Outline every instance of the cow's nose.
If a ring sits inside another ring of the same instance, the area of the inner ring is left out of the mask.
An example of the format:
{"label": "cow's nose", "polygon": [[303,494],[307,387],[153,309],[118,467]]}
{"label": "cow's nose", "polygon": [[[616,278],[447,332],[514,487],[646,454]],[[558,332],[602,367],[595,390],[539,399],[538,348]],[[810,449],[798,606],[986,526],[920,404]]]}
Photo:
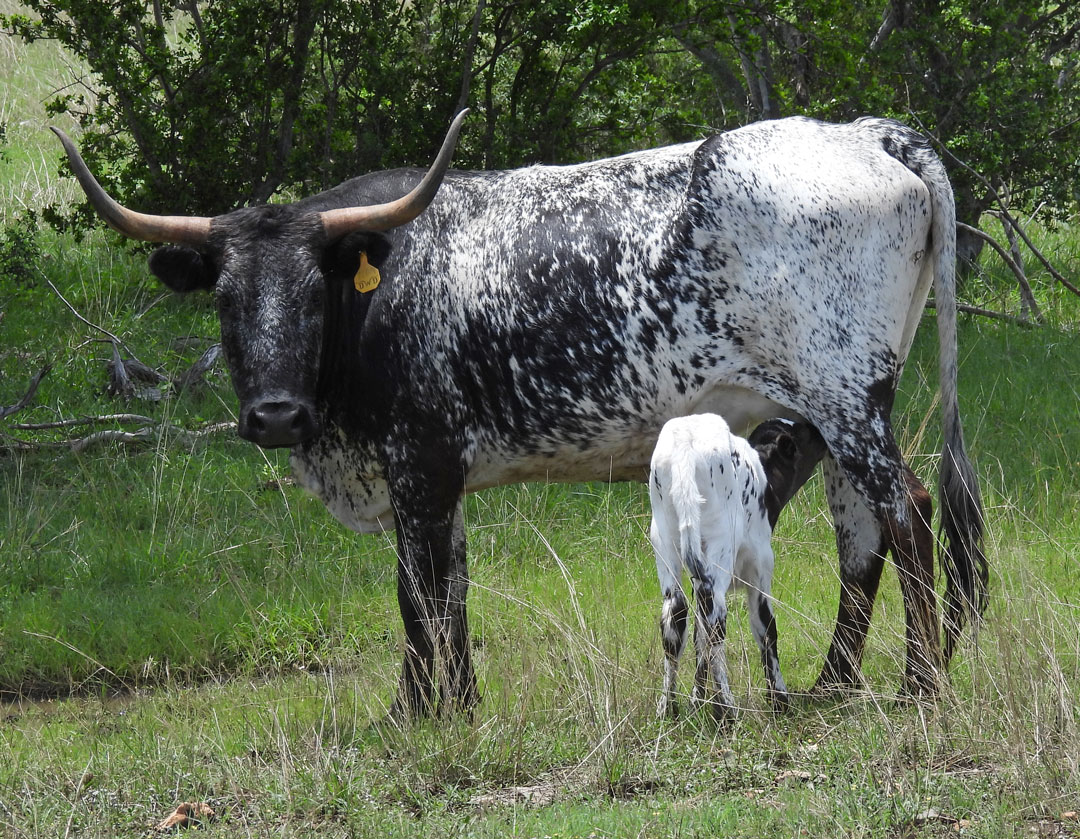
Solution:
{"label": "cow's nose", "polygon": [[238,432],[241,437],[265,448],[292,446],[302,442],[314,435],[317,429],[312,408],[303,401],[294,400],[268,399],[254,403],[242,414]]}

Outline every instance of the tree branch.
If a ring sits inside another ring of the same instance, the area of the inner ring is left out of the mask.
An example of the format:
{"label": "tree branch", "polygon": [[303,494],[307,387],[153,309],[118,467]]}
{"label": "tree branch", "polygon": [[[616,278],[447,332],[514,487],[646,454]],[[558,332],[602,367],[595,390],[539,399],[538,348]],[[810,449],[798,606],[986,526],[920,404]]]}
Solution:
{"label": "tree branch", "polygon": [[[201,429],[192,430],[162,423],[156,424],[152,423],[134,431],[127,431],[119,429],[104,429],[82,437],[58,441],[28,441],[6,434],[0,433],[0,450],[36,451],[42,449],[59,449],[66,448],[77,453],[82,452],[96,445],[113,442],[128,445],[154,442],[160,438],[165,438],[191,447],[211,434],[234,430],[236,425],[233,421],[214,423]],[[99,417],[76,421],[90,423],[104,421],[107,417]]]}
{"label": "tree branch", "polygon": [[59,298],[75,316],[75,317],[86,325],[100,332],[109,338],[113,342],[114,346],[121,346],[131,354],[132,358],[136,358],[130,349],[119,337],[100,326],[90,321],[80,314],[75,308],[42,272],[42,276],[49,287]]}
{"label": "tree branch", "polygon": [[933,139],[937,146],[957,164],[967,171],[980,182],[997,203],[1001,214],[1001,219],[1009,223],[1035,256],[1044,266],[1054,279],[1080,298],[1080,288],[1064,278],[1053,266],[1036,246],[1032,242],[1020,225],[1008,210],[1002,197],[986,178],[967,163],[962,160],[944,145],[938,137],[928,131],[916,115],[912,113],[922,132]]}
{"label": "tree branch", "polygon": [[[1006,321],[1015,325],[1030,328],[1034,326],[1031,320],[1004,313],[994,311],[965,304],[956,304],[957,310],[963,312],[983,317]],[[936,310],[936,305],[935,300],[931,299],[926,302],[926,308]]]}
{"label": "tree branch", "polygon": [[48,363],[34,376],[26,392],[20,400],[14,404],[6,407],[0,406],[0,419],[6,418],[24,409],[32,400],[41,381],[49,372],[52,368],[52,364]]}
{"label": "tree branch", "polygon": [[988,243],[998,254],[1015,275],[1021,292],[1021,299],[1025,308],[1031,310],[1033,320],[1038,323],[1043,323],[1043,315],[1035,299],[1030,286],[1021,266],[993,237],[980,229],[958,221],[956,227]]}
{"label": "tree branch", "polygon": [[42,423],[12,423],[10,427],[14,429],[27,431],[46,430],[104,423],[108,422],[125,423],[138,423],[151,424],[155,421],[149,417],[137,414],[124,413],[89,417],[75,418]]}
{"label": "tree branch", "polygon": [[468,105],[472,75],[472,67],[483,14],[486,4],[486,0],[478,0],[472,20],[469,38],[466,44],[465,54],[462,61],[462,77],[458,100],[453,113],[458,113]]}

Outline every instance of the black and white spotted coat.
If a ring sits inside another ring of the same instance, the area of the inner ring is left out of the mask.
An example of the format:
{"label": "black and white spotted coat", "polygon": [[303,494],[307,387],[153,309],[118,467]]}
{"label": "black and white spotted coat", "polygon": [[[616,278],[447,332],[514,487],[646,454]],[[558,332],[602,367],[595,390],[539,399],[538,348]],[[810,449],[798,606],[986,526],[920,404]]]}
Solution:
{"label": "black and white spotted coat", "polygon": [[[830,451],[825,468],[844,585],[836,638],[822,679],[854,682],[865,621],[842,599],[859,587],[872,604],[884,550],[906,543],[911,526],[903,464],[889,424],[894,393],[931,285],[936,285],[946,449],[943,470],[956,604],[979,587],[981,509],[960,433],[956,388],[953,202],[944,169],[921,136],[897,123],[873,118],[838,126],[797,118],[754,125],[709,139],[581,165],[448,175],[434,201],[420,217],[386,235],[355,234],[327,242],[314,212],[393,199],[415,184],[420,172],[401,170],[366,176],[296,204],[244,209],[215,219],[209,248],[196,256],[171,247],[155,258],[160,276],[196,261],[218,297],[225,352],[243,411],[255,399],[310,400],[318,412],[318,431],[292,448],[293,472],[343,524],[361,533],[398,528],[400,601],[408,640],[401,698],[409,705],[428,703],[438,686],[466,705],[475,698],[464,605],[466,573],[460,500],[464,492],[519,480],[644,480],[660,427],[672,416],[716,411],[739,433],[769,417],[803,418],[819,429]],[[938,665],[933,591],[910,594],[930,611],[909,644],[909,677]],[[381,268],[382,282],[373,292],[356,292],[352,282],[361,250]],[[450,674],[435,674],[434,657],[442,644]]]}

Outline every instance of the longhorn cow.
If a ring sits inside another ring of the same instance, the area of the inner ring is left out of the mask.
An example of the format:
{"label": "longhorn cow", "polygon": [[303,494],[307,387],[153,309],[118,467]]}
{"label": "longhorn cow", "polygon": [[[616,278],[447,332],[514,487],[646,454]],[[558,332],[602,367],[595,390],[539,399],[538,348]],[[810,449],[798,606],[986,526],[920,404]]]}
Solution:
{"label": "longhorn cow", "polygon": [[[149,267],[168,287],[181,291],[211,289],[219,311],[224,352],[239,401],[239,436],[265,447],[290,446],[293,473],[345,526],[360,532],[397,529],[398,597],[407,642],[395,708],[406,714],[474,704],[478,697],[466,613],[467,569],[461,498],[468,491],[519,481],[645,480],[660,427],[672,416],[719,412],[740,435],[771,416],[808,421],[826,441],[825,482],[839,550],[840,600],[834,636],[816,687],[854,685],[886,553],[893,551],[905,605],[907,689],[932,693],[967,617],[982,610],[987,578],[980,496],[962,435],[957,395],[954,204],[941,162],[921,135],[896,122],[869,117],[842,126],[798,118],[760,123],[698,141],[579,165],[482,172],[447,171],[462,119],[460,114],[430,171],[402,169],[366,175],[292,204],[247,207],[212,218],[149,216],[120,207],[96,183],[71,142],[60,134],[74,172],[99,215],[127,237],[168,244],[152,254]],[[935,288],[944,443],[939,475],[946,580],[944,649],[935,593],[929,493],[903,461],[889,419],[896,390],[931,284]]]}

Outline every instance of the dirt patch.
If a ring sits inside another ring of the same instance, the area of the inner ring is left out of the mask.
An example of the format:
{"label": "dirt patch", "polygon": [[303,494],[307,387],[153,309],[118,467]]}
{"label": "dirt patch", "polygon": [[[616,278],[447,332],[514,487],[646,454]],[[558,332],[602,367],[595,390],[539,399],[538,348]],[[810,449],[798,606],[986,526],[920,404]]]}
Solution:
{"label": "dirt patch", "polygon": [[595,777],[580,769],[570,769],[563,771],[556,771],[532,784],[511,786],[488,791],[477,795],[470,799],[469,805],[482,809],[512,806],[543,807],[549,806],[557,801],[571,798],[580,795],[581,791],[595,782]]}

